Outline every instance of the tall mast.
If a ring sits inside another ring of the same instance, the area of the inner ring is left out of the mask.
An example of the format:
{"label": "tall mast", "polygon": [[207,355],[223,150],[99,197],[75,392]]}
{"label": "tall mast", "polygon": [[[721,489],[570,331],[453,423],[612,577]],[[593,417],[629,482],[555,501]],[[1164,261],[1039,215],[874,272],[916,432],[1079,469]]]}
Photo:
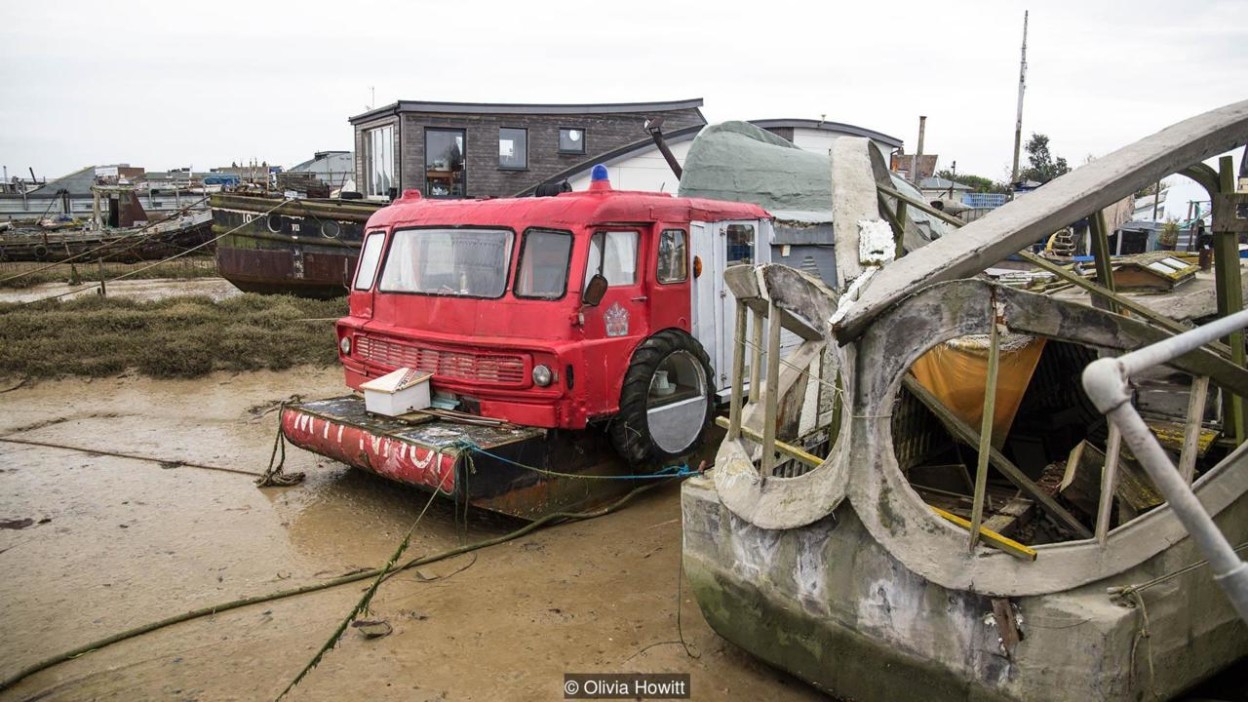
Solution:
{"label": "tall mast", "polygon": [[1021,140],[1023,105],[1025,88],[1025,77],[1027,65],[1026,59],[1028,15],[1028,11],[1024,11],[1024,20],[1023,37],[1021,53],[1016,126],[1014,140],[1014,150],[1011,183],[1018,182],[1019,174],[1019,162],[1021,146]]}

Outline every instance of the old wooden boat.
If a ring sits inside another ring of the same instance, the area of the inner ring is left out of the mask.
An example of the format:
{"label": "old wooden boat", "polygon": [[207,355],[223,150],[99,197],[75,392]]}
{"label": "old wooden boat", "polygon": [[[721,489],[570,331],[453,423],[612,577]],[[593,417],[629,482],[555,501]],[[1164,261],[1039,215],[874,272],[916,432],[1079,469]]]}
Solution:
{"label": "old wooden boat", "polygon": [[199,247],[211,253],[212,225],[209,212],[190,212],[167,220],[141,226],[115,227],[91,227],[80,224],[75,227],[17,227],[0,232],[0,261],[54,261],[77,260],[89,262],[100,260],[125,263],[160,260]]}
{"label": "old wooden boat", "polygon": [[223,192],[211,195],[212,231],[218,239],[216,251],[218,269],[222,276],[244,291],[273,294],[289,294],[320,298],[338,297],[347,294],[347,284],[355,269],[366,222],[384,203],[361,200],[287,198],[279,194],[251,194],[236,192]]}
{"label": "old wooden boat", "polygon": [[[1178,466],[1182,497],[1172,505],[1083,392],[1078,376],[1091,361],[1164,340],[1183,328],[1136,299],[1112,292],[1107,265],[1093,305],[994,284],[975,275],[1054,230],[1171,173],[1183,172],[1207,187],[1214,201],[1220,315],[1242,306],[1237,241],[1248,194],[1222,191],[1217,173],[1201,161],[1248,142],[1248,100],[1200,115],[1099,159],[896,261],[871,257],[870,232],[895,215],[880,199],[886,185],[837,179],[832,208],[838,276],[834,287],[799,271],[777,265],[728,272],[737,323],[730,416],[713,470],[683,485],[684,566],[702,611],[714,629],[735,644],[837,696],[859,700],[1132,700],[1174,697],[1248,655],[1248,627],[1232,605],[1231,577],[1206,565],[1206,537],[1193,539],[1181,514],[1193,506],[1207,514],[1225,547],[1243,550],[1248,541],[1248,465],[1242,398],[1248,395],[1242,334],[1179,356],[1137,386],[1135,404]],[[997,424],[995,374],[1016,334],[1043,344],[1010,423]],[[916,363],[953,340],[963,355],[978,347],[987,363],[954,375],[952,382],[921,382]],[[832,172],[858,149],[851,140],[838,140],[832,151]],[[979,393],[978,403],[955,397],[961,384]]]}

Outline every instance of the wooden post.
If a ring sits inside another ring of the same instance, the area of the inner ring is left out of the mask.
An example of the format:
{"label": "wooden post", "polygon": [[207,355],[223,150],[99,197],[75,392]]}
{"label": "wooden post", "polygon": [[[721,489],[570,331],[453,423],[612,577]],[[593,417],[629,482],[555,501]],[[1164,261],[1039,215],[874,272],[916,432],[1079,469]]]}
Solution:
{"label": "wooden post", "polygon": [[1102,469],[1099,506],[1095,526],[1096,537],[1101,546],[1106,543],[1111,524],[1111,512],[1114,502],[1117,479],[1117,473],[1121,444],[1121,434],[1117,424],[1110,422],[1106,451],[1105,463]]}
{"label": "wooden post", "polygon": [[[1110,261],[1110,253],[1108,245],[1108,228],[1103,210],[1098,210],[1089,220],[1092,246],[1098,283],[1102,287],[1111,292],[1116,292]],[[1118,304],[1112,297],[1100,295],[1093,297],[1093,302],[1114,313],[1120,313],[1120,308]]]}
{"label": "wooden post", "polygon": [[766,379],[765,412],[763,420],[763,443],[760,469],[764,478],[771,477],[776,461],[775,449],[779,394],[781,318],[781,311],[772,299],[769,303],[768,317],[767,374]]}
{"label": "wooden post", "polygon": [[[1216,214],[1212,226],[1214,238],[1214,263],[1216,291],[1219,317],[1229,316],[1243,309],[1242,285],[1237,234],[1224,230]],[[1224,414],[1237,446],[1245,441],[1245,420],[1243,398],[1225,392],[1224,397]],[[1219,188],[1222,193],[1234,192],[1235,186],[1232,159],[1229,155],[1219,158]],[[1227,340],[1230,350],[1230,360],[1238,367],[1245,367],[1244,335],[1242,330],[1231,333]]]}
{"label": "wooden post", "polygon": [[1208,376],[1201,376],[1193,379],[1189,394],[1189,403],[1183,442],[1178,467],[1180,474],[1189,486],[1193,483],[1195,464],[1198,452],[1200,431],[1202,426],[1207,395],[1210,380]]}
{"label": "wooden post", "polygon": [[756,403],[761,400],[760,389],[763,335],[763,314],[757,310],[752,312],[751,348],[750,380],[749,393],[749,403]]}
{"label": "wooden post", "polygon": [[107,296],[106,284],[103,257],[101,256],[98,260],[98,266],[100,282],[99,294],[103,297]]}
{"label": "wooden post", "polygon": [[747,332],[747,309],[745,304],[737,299],[736,304],[735,325],[733,337],[733,363],[731,380],[730,413],[730,424],[726,438],[730,440],[736,440],[740,435],[742,412],[742,400],[744,380],[745,340]]}
{"label": "wooden post", "polygon": [[995,411],[995,402],[999,365],[999,337],[995,306],[990,311],[989,358],[978,447],[978,458],[971,519],[969,549],[973,551],[978,541],[983,520],[983,516],[987,477]]}

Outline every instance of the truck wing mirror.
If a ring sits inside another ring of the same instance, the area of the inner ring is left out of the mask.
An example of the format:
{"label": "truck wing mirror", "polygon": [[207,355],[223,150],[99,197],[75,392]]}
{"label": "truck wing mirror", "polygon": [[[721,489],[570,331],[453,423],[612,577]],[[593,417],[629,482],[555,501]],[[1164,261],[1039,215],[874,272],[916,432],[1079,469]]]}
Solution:
{"label": "truck wing mirror", "polygon": [[608,287],[608,281],[602,274],[595,274],[590,280],[585,289],[582,299],[583,305],[590,307],[597,306],[603,298]]}

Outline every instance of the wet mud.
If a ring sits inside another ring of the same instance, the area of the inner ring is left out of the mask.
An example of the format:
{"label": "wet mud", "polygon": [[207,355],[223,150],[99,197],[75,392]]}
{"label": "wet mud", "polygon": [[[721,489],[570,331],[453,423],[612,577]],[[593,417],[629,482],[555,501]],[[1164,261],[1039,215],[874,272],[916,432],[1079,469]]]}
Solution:
{"label": "wet mud", "polygon": [[[179,296],[195,295],[208,297],[217,301],[243,293],[223,278],[207,278],[119,280],[106,282],[106,294],[111,297],[123,297],[149,301]],[[0,290],[0,302],[25,303],[50,298],[66,300],[84,296],[99,295],[99,283],[86,282],[75,286],[65,283],[43,283],[29,288]]]}
{"label": "wet mud", "polygon": [[[310,399],[343,392],[338,369],[300,369],[281,373],[216,374],[195,381],[161,381],[132,377],[30,383],[0,396],[0,437],[79,447],[88,451],[0,442],[0,524],[24,524],[0,533],[0,678],[83,644],[189,610],[318,582],[384,563],[427,501],[427,495],[289,447],[285,469],[307,473],[307,481],[292,488],[255,488],[249,476],[187,467],[181,461],[260,473],[269,461],[280,402],[296,392]],[[462,700],[561,700],[564,672],[689,672],[694,699],[819,700],[820,693],[757,661],[716,636],[705,623],[687,587],[677,601],[680,554],[679,489],[674,483],[651,491],[608,517],[547,528],[504,544],[396,574],[381,586],[367,618],[387,624],[349,629],[336,647],[287,699]],[[159,630],[94,652],[46,670],[0,694],[0,700],[271,700],[293,679],[355,604],[369,583],[359,583],[238,609]],[[520,522],[473,512],[465,524],[451,503],[438,500],[418,526],[404,560],[510,532]],[[697,658],[689,657],[677,639],[678,605],[686,639]],[[151,461],[86,452],[92,450],[148,457]]]}

